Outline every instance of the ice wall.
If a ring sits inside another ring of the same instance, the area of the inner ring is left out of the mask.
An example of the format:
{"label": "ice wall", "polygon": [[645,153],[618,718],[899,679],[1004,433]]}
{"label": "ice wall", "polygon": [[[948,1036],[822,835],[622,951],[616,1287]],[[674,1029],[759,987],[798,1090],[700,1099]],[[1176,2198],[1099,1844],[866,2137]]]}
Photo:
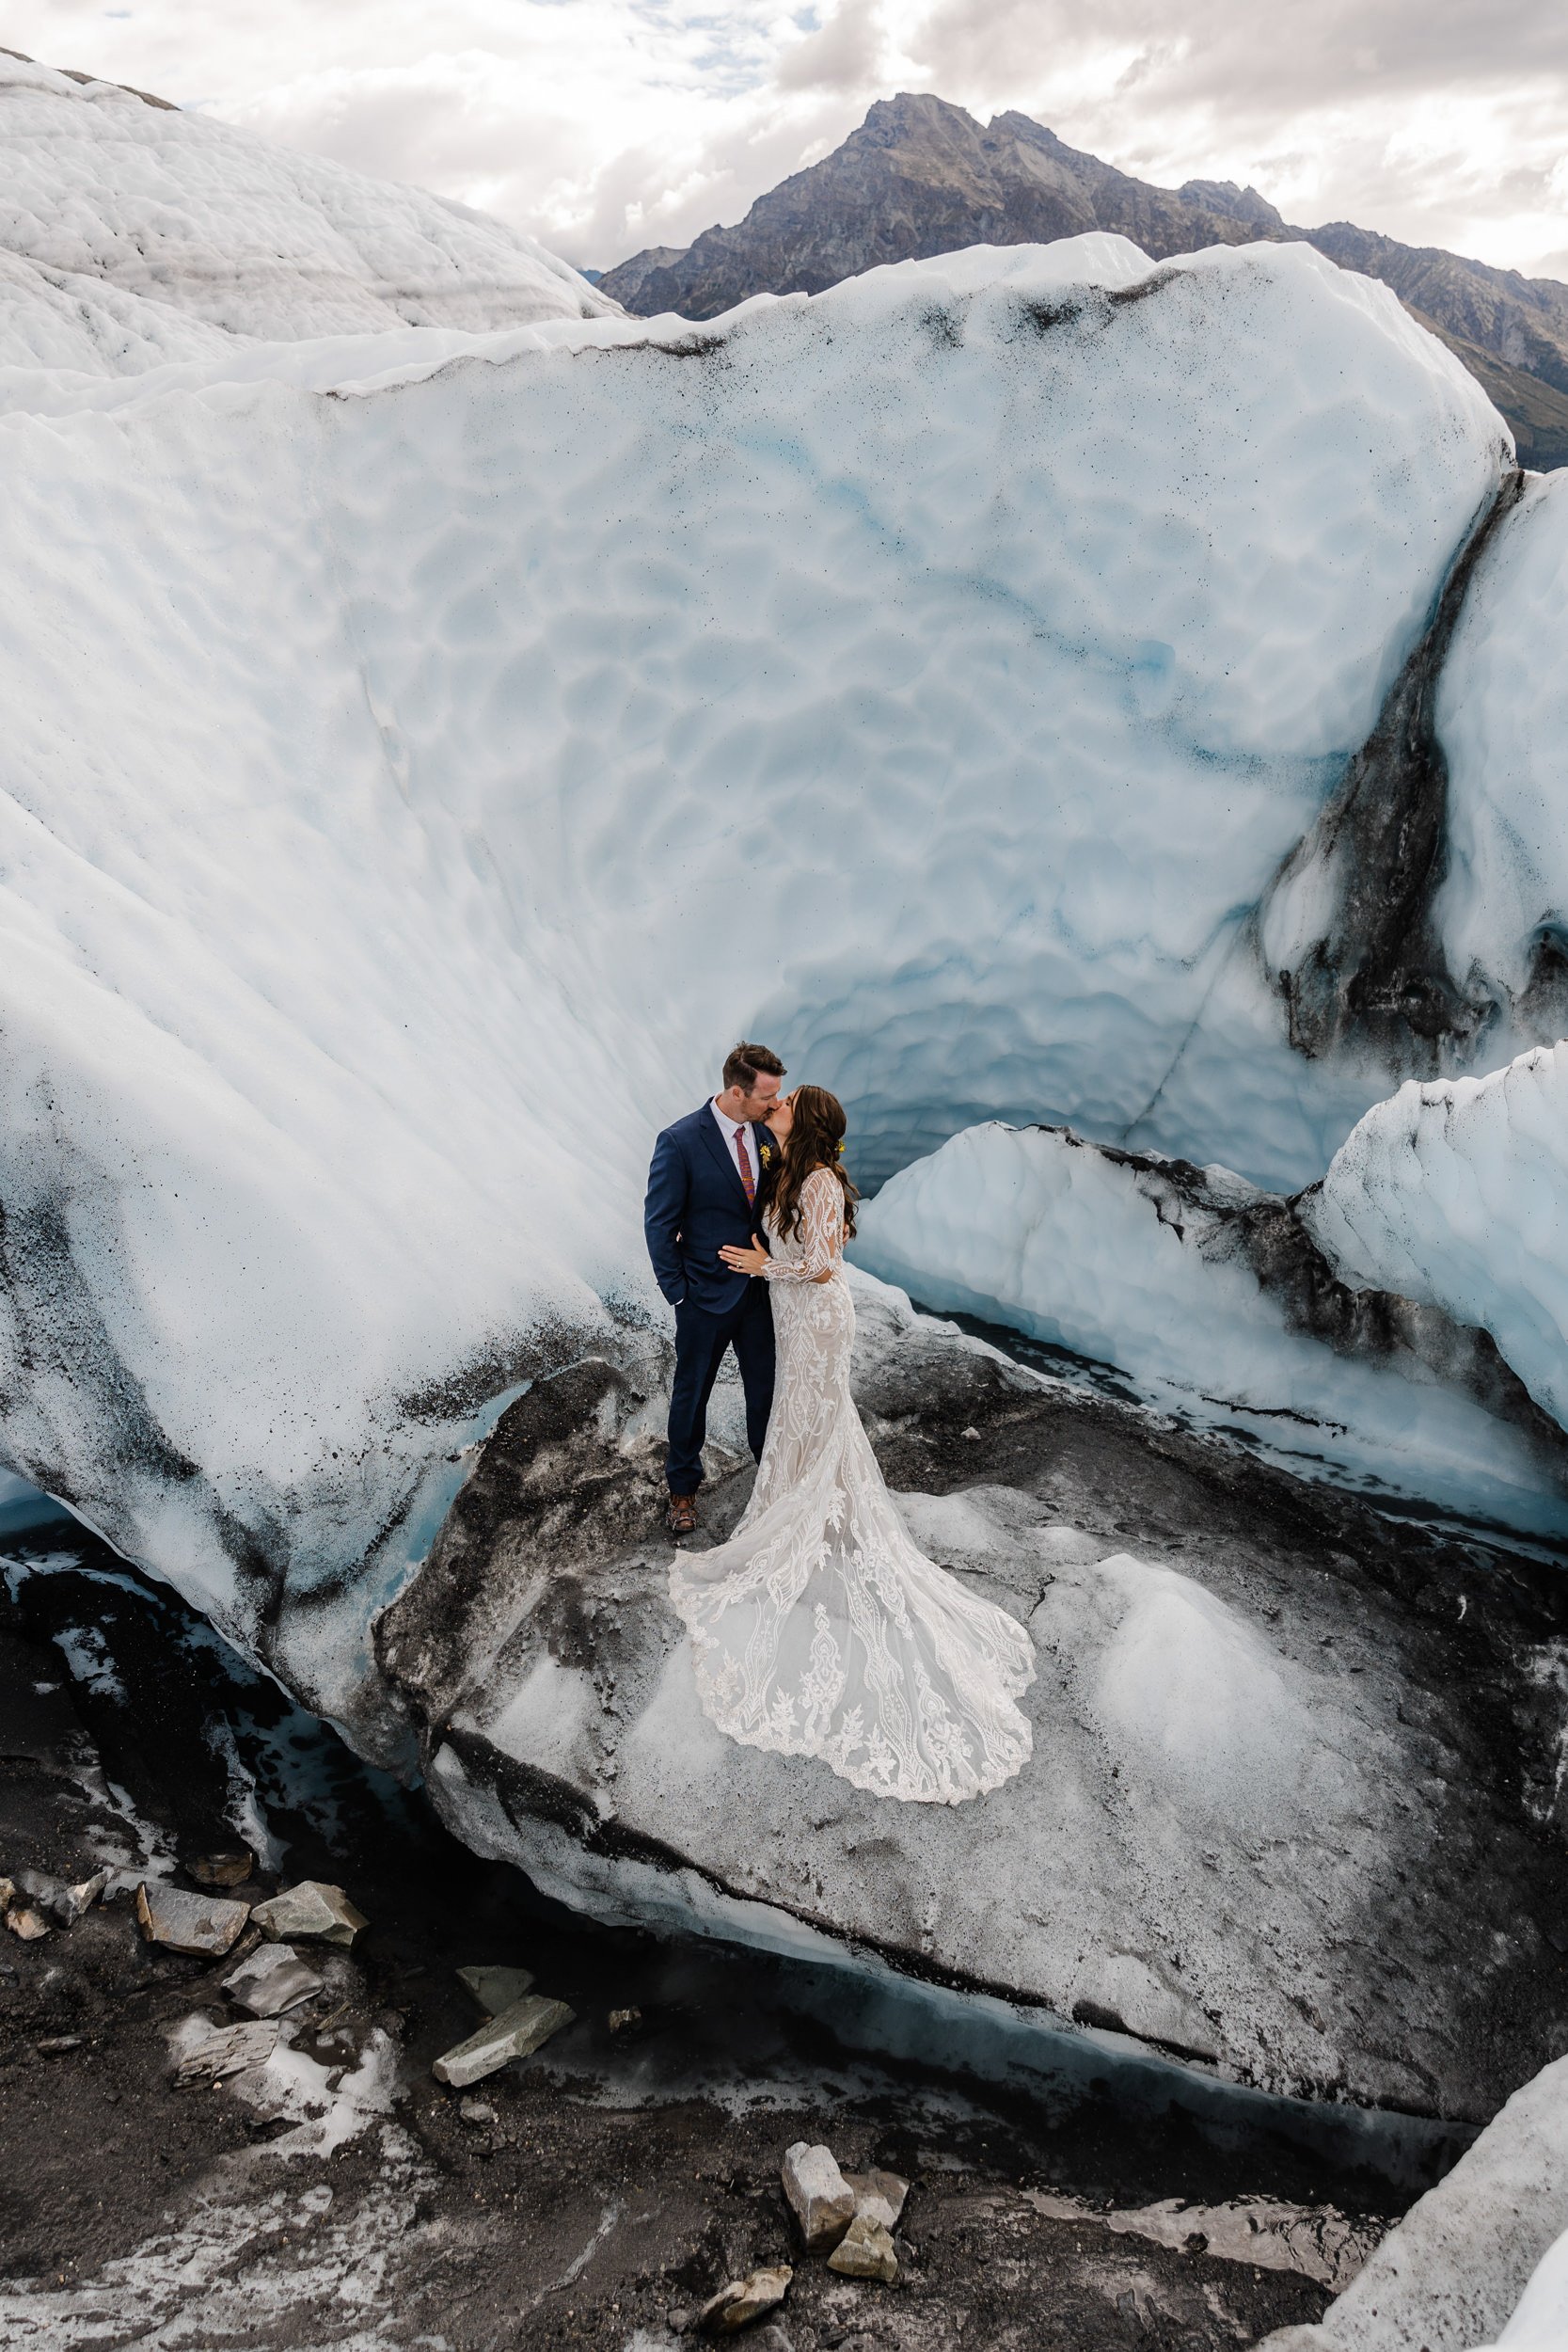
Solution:
{"label": "ice wall", "polygon": [[879,271],[814,300],[759,301],[698,332],[671,322],[558,321],[377,367],[361,340],[335,370],[311,343],[272,382],[256,349],[100,395],[49,377],[39,406],[3,420],[4,796],[0,801],[0,1194],[7,1203],[0,1455],[74,1502],[243,1634],[291,1594],[331,1596],[408,1510],[436,1510],[445,1464],[499,1394],[653,1308],[637,1217],[651,1133],[709,1086],[717,1053],[743,1029],[850,1100],[859,1172],[871,1180],[978,1117],[1041,1114],[1224,1158],[1255,1178],[1312,1175],[1383,1081],[1293,1057],[1248,940],[1247,914],[1371,723],[1510,453],[1475,382],[1381,290],[1297,247],[1227,248],[1156,271],[1125,241],[1096,237]]}

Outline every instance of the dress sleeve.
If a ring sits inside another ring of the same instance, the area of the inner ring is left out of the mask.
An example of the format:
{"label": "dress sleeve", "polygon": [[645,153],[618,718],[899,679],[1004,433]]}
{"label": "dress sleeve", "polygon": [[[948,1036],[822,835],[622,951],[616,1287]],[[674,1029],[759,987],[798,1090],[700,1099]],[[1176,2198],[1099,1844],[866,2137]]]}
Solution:
{"label": "dress sleeve", "polygon": [[800,1194],[802,1257],[795,1263],[770,1258],[763,1278],[769,1280],[815,1280],[835,1270],[842,1258],[843,1191],[836,1178],[825,1168],[816,1168],[806,1178]]}

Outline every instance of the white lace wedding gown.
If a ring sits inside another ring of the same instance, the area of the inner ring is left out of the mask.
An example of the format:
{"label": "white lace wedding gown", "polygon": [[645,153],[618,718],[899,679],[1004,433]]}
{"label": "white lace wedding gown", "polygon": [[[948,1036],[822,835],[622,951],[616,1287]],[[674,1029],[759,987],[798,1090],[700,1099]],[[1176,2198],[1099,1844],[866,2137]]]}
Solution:
{"label": "white lace wedding gown", "polygon": [[778,1372],[772,1414],[752,1499],[731,1540],[705,1553],[677,1553],[670,1580],[673,1601],[692,1635],[699,1692],[707,1716],[736,1741],[783,1754],[817,1756],[856,1786],[894,1799],[956,1804],[1002,1785],[1031,1756],[1031,1728],[1014,1702],[1034,1678],[1034,1649],[1022,1625],[926,1558],[912,1541],[887,1489],[849,1391],[855,1308],[842,1271],[843,1192],[834,1173],[817,1168],[802,1185],[802,1236],[782,1238],[769,1224]]}

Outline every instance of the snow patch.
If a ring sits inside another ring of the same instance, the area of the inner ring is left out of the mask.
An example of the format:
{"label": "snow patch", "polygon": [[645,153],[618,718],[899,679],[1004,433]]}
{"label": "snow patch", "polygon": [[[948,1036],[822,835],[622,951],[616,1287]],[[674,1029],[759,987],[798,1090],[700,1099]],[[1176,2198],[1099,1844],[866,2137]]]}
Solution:
{"label": "snow patch", "polygon": [[1315,1746],[1311,1709],[1302,1692],[1290,1686],[1278,1654],[1224,1601],[1186,1576],[1120,1554],[1099,1564],[1098,1575],[1126,1602],[1126,1611],[1101,1661],[1092,1693],[1095,1709],[1118,1749],[1139,1753],[1151,1774],[1168,1774],[1219,1816],[1272,1807],[1303,1772]]}

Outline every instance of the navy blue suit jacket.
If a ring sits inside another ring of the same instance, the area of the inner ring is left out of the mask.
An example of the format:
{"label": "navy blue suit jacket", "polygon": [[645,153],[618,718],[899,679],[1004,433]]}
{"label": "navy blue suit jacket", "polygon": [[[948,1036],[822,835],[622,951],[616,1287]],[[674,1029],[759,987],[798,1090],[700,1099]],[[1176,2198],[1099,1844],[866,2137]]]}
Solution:
{"label": "navy blue suit jacket", "polygon": [[[752,1278],[730,1270],[717,1255],[721,1245],[748,1246],[754,1232],[760,1234],[761,1186],[757,1205],[749,1204],[742,1181],[708,1103],[664,1130],[657,1139],[650,1170],[643,1218],[647,1246],[659,1288],[672,1306],[687,1301],[710,1312],[723,1313],[738,1305]],[[764,1129],[756,1139],[772,1145]]]}

